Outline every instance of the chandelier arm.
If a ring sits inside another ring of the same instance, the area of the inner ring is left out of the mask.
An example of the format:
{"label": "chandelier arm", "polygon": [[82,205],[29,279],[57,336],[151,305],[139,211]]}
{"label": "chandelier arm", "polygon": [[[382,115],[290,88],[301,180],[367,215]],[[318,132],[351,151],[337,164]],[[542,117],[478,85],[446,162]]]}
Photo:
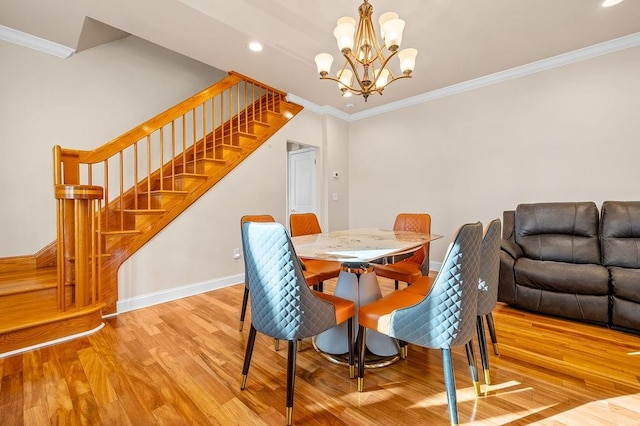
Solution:
{"label": "chandelier arm", "polygon": [[343,54],[352,69],[357,82],[361,89],[358,91],[361,93],[365,93],[365,89],[359,75],[358,76],[358,71],[357,67],[351,59],[347,54]]}
{"label": "chandelier arm", "polygon": [[324,76],[320,76],[321,81],[322,80],[331,80],[336,82],[348,90],[352,92],[356,95],[360,95],[365,92],[361,90],[353,87],[349,85],[344,85],[338,78],[328,75]]}
{"label": "chandelier arm", "polygon": [[[380,70],[372,83],[372,87],[376,87],[376,84],[382,73],[382,71],[386,68],[389,61],[392,58],[396,55],[398,51],[394,50],[389,57],[385,58],[380,54],[379,53],[378,58],[382,57],[384,60],[381,65]],[[388,70],[390,75],[393,78],[385,84],[385,86],[394,81],[397,79],[391,71],[392,70]],[[377,91],[381,92],[381,89]]]}
{"label": "chandelier arm", "polygon": [[387,83],[385,86],[385,87],[392,83],[393,82],[397,80],[407,78],[411,78],[412,76],[407,74],[403,74],[397,77],[394,77],[389,81]]}

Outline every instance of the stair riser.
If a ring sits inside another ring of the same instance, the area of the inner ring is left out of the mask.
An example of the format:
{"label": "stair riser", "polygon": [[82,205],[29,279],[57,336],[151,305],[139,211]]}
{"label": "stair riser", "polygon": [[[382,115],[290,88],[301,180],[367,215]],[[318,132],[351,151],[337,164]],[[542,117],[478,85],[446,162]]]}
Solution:
{"label": "stair riser", "polygon": [[221,167],[225,163],[219,163],[211,161],[203,160],[196,160],[196,162],[190,162],[185,165],[181,164],[175,167],[175,173],[177,174],[186,173],[205,174],[213,173],[217,169]]}
{"label": "stair riser", "polygon": [[166,209],[171,207],[177,203],[184,199],[185,195],[183,194],[161,193],[163,194],[151,194],[150,198],[147,194],[139,194],[138,199],[138,207],[141,209]]}
{"label": "stair riser", "polygon": [[127,230],[135,229],[134,226],[135,224],[132,219],[125,214],[120,215],[120,211],[113,211],[109,211],[108,224],[102,223],[102,231]]}
{"label": "stair riser", "polygon": [[[3,295],[0,299],[0,318],[5,316],[26,315],[31,312],[38,312],[44,306],[51,308],[57,306],[57,302],[56,287],[52,287],[36,291],[24,292]],[[71,287],[65,292],[68,302],[72,302],[72,288]]]}
{"label": "stair riser", "polygon": [[161,188],[159,183],[155,185],[158,190],[190,191],[198,186],[206,180],[206,176],[203,178],[199,177],[183,176],[179,176],[171,177],[167,177],[163,179],[163,184]]}
{"label": "stair riser", "polygon": [[241,147],[248,143],[250,143],[256,140],[256,137],[252,134],[246,134],[236,133],[232,135],[216,136],[216,141],[215,146],[224,145],[222,144]]}

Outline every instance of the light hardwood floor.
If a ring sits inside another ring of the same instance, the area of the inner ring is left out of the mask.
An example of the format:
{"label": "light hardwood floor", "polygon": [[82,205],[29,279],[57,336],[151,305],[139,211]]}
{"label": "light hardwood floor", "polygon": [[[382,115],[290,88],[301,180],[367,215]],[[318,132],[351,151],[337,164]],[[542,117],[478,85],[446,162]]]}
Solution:
{"label": "light hardwood floor", "polygon": [[[237,331],[243,284],[212,292],[119,315],[106,321],[106,327],[91,336],[0,359],[0,425],[86,424],[91,425],[284,425],[284,400],[286,369],[286,350],[274,351],[272,340],[259,334],[245,391],[239,389],[249,316],[243,332]],[[482,386],[483,396],[476,397],[469,377],[464,350],[454,350],[460,424],[489,425],[640,425],[640,337],[602,328],[544,317],[499,306],[494,314],[502,356],[491,355],[492,386]],[[358,394],[355,380],[349,380],[347,368],[327,362],[305,340],[299,353],[293,421],[302,425],[445,425],[449,423],[439,351],[410,346],[408,358],[388,367],[365,372],[364,392]],[[384,294],[391,291],[393,282],[382,280]],[[334,289],[332,283],[326,283],[327,291]]]}

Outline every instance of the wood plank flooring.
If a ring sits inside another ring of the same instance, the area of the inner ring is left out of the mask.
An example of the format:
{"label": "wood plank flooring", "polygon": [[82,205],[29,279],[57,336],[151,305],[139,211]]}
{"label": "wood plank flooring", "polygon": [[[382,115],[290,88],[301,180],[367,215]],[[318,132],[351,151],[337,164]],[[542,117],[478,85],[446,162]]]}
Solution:
{"label": "wood plank flooring", "polygon": [[[237,328],[243,288],[243,284],[131,312],[106,320],[105,328],[88,337],[0,359],[0,425],[284,425],[286,350],[274,351],[272,339],[259,334],[245,391],[238,389],[250,317],[241,333]],[[483,386],[483,396],[476,397],[469,377],[464,350],[453,350],[460,424],[487,425],[640,425],[640,337],[612,330],[539,316],[499,306],[494,313],[501,353],[500,357],[491,355],[492,386]],[[449,424],[439,351],[410,346],[408,358],[388,367],[365,372],[364,392],[358,394],[355,380],[349,380],[347,368],[325,361],[306,340],[299,351],[293,424],[316,425],[344,425]],[[382,280],[384,294],[392,290],[392,281]],[[331,292],[334,285],[329,281],[324,287]]]}

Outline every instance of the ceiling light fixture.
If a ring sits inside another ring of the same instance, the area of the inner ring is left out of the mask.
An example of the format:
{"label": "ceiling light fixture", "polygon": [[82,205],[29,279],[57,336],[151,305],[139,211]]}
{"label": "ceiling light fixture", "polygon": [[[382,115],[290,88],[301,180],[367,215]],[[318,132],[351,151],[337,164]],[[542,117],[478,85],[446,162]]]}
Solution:
{"label": "ceiling light fixture", "polygon": [[248,44],[248,47],[251,51],[256,52],[260,52],[264,49],[263,48],[262,44],[256,41],[253,41]]}
{"label": "ceiling light fixture", "polygon": [[624,0],[604,0],[602,3],[602,7],[609,7],[614,6],[622,2]]}
{"label": "ceiling light fixture", "polygon": [[[381,47],[372,22],[373,6],[366,0],[359,8],[359,21],[356,28],[356,21],[350,17],[343,17],[338,20],[334,32],[339,48],[346,60],[344,64],[334,77],[329,75],[334,56],[327,53],[316,54],[315,61],[321,78],[336,81],[344,97],[353,94],[363,96],[366,102],[369,95],[373,93],[382,94],[385,87],[394,81],[403,78],[410,78],[414,68],[417,50],[410,48],[398,51],[402,38],[405,22],[399,18],[397,13],[389,12],[382,14],[379,19],[381,37],[390,56],[386,57]],[[388,61],[397,54],[399,58],[401,74],[396,77],[388,67]]]}

